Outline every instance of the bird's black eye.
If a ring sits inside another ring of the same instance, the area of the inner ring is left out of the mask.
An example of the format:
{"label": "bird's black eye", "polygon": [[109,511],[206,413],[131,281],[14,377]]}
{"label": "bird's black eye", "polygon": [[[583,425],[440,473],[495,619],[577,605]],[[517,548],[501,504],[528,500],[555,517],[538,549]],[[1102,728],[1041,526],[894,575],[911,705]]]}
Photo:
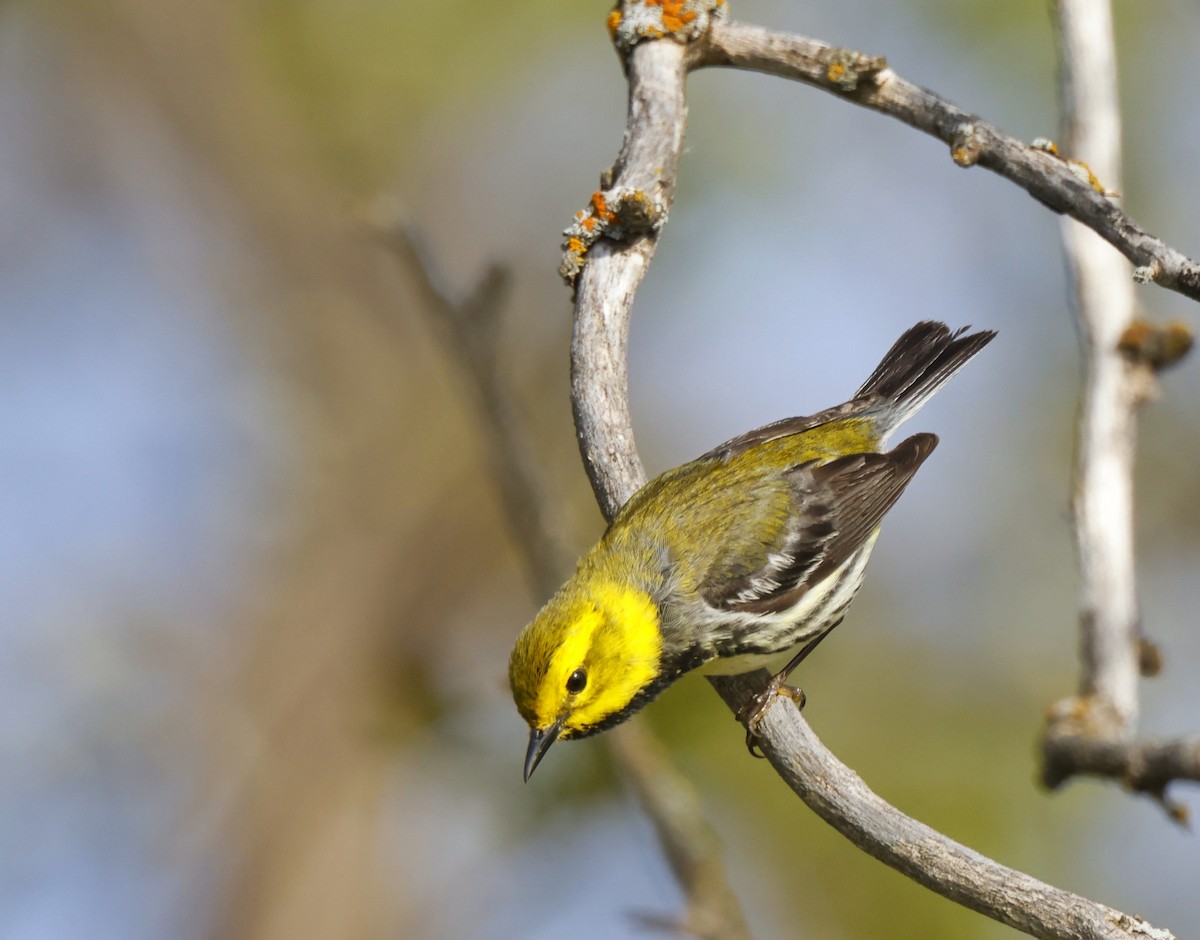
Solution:
{"label": "bird's black eye", "polygon": [[570,693],[575,694],[580,692],[586,687],[587,681],[587,674],[585,670],[581,669],[576,669],[568,678],[566,682],[566,690]]}

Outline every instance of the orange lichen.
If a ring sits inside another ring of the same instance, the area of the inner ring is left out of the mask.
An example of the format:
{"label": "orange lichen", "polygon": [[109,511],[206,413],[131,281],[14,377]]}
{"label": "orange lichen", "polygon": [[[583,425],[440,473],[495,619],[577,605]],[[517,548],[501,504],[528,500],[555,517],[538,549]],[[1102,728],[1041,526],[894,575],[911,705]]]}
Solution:
{"label": "orange lichen", "polygon": [[609,32],[620,54],[626,57],[637,43],[670,37],[695,41],[712,21],[724,18],[728,8],[724,0],[622,0],[608,18]]}
{"label": "orange lichen", "polygon": [[677,32],[697,18],[697,12],[689,10],[683,10],[686,0],[645,0],[645,6],[650,7],[658,6],[662,8],[662,20],[665,30],[669,33]]}
{"label": "orange lichen", "polygon": [[695,19],[697,14],[693,11],[681,11],[677,13],[668,12],[666,8],[664,8],[663,18],[664,24],[669,31],[674,32],[678,31]]}
{"label": "orange lichen", "polygon": [[1066,161],[1069,168],[1076,177],[1085,182],[1095,190],[1103,195],[1107,195],[1108,191],[1091,170],[1086,162],[1068,159]]}
{"label": "orange lichen", "polygon": [[1059,158],[1065,160],[1068,168],[1079,180],[1086,182],[1095,192],[1108,197],[1119,197],[1120,193],[1109,189],[1104,185],[1085,162],[1071,159]]}
{"label": "orange lichen", "polygon": [[952,158],[957,165],[964,167],[969,167],[975,165],[982,155],[983,145],[976,126],[967,120],[959,124],[954,128],[950,141]]}
{"label": "orange lichen", "polygon": [[1120,193],[1109,189],[1102,183],[1085,162],[1065,157],[1054,142],[1046,138],[1037,138],[1032,141],[1030,146],[1055,157],[1066,165],[1067,169],[1077,178],[1086,183],[1096,192],[1106,197],[1119,197]]}
{"label": "orange lichen", "polygon": [[828,81],[835,83],[839,83],[844,79],[846,71],[845,65],[839,62],[835,62],[828,65],[826,76]]}
{"label": "orange lichen", "polygon": [[601,191],[595,191],[592,195],[590,201],[592,212],[594,217],[606,222],[612,222],[618,217],[615,211],[608,210],[606,198]]}
{"label": "orange lichen", "polygon": [[617,188],[606,193],[600,189],[592,193],[585,208],[575,213],[573,223],[563,232],[564,238],[562,245],[564,252],[558,271],[568,284],[573,286],[584,265],[586,256],[592,245],[601,238],[610,238],[616,241],[625,241],[658,229],[665,217],[665,211],[652,194],[639,189],[631,190]]}

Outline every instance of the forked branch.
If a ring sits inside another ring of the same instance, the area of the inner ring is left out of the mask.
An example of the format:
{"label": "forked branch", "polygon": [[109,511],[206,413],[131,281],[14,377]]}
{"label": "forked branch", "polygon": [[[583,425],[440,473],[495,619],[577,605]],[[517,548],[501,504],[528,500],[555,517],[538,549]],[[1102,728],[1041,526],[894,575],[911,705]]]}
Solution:
{"label": "forked branch", "polygon": [[[646,480],[630,424],[625,360],[634,293],[647,268],[671,202],[686,119],[685,76],[689,66],[722,65],[756,68],[819,85],[943,137],[963,164],[978,162],[1020,183],[1050,207],[1069,214],[1105,235],[1143,267],[1146,278],[1200,298],[1200,268],[1137,227],[1105,196],[1056,155],[1018,143],[938,97],[898,79],[881,60],[740,24],[715,22],[706,34],[688,44],[667,39],[639,43],[625,54],[630,103],[621,158],[605,184],[618,198],[636,191],[656,206],[656,223],[642,234],[621,242],[597,241],[582,251],[577,240],[567,247],[576,295],[572,394],[581,454],[602,511],[610,518]],[[760,728],[762,748],[780,775],[810,807],[866,851],[950,899],[1035,936],[1050,938],[1172,938],[1140,919],[1058,889],[985,858],[904,815],[871,792],[860,778],[825,749],[794,705],[781,698],[769,710]],[[748,697],[762,688],[762,675],[711,680],[735,713]],[[648,165],[630,155],[654,154]],[[611,199],[593,203],[606,208]]]}

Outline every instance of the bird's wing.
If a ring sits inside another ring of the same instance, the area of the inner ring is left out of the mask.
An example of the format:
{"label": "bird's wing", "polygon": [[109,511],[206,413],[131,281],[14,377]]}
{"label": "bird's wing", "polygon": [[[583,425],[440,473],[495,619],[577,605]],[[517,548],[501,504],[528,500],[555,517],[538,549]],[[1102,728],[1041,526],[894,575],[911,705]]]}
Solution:
{"label": "bird's wing", "polygon": [[937,442],[935,434],[918,434],[909,438],[889,452],[851,454],[823,463],[807,462],[784,471],[791,486],[791,512],[786,525],[779,528],[779,535],[748,571],[745,554],[735,544],[727,556],[719,559],[711,566],[702,591],[704,599],[711,607],[732,612],[769,613],[786,610],[794,606],[811,586],[821,582],[850,558],[871,536]]}
{"label": "bird's wing", "polygon": [[728,459],[762,443],[798,434],[830,422],[852,417],[860,413],[871,403],[869,399],[857,398],[813,415],[785,418],[746,432],[715,447],[700,458]]}

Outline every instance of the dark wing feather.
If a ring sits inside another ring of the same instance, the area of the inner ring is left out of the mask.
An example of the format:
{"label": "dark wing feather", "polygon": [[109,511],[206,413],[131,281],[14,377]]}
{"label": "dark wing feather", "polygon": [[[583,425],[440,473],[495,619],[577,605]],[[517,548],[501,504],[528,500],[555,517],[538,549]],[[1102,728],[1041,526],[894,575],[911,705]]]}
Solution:
{"label": "dark wing feather", "polygon": [[918,434],[907,439],[890,452],[852,454],[824,463],[806,463],[786,471],[795,492],[795,521],[771,559],[785,559],[789,563],[721,582],[714,593],[705,592],[705,598],[712,606],[731,611],[767,613],[785,610],[797,603],[809,587],[833,573],[866,542],[937,443],[935,434]]}
{"label": "dark wing feather", "polygon": [[968,361],[996,336],[994,330],[967,334],[967,327],[952,332],[943,322],[923,321],[906,331],[894,344],[851,400],[813,415],[783,419],[745,433],[714,448],[705,457],[728,458],[763,443],[809,430],[823,424],[855,417],[870,419],[875,424],[875,436],[885,438],[901,423],[913,414]]}
{"label": "dark wing feather", "polygon": [[[799,475],[791,480],[793,485],[789,504],[785,507],[787,522],[777,543],[758,545],[749,554],[745,545],[731,546],[725,557],[718,559],[705,576],[702,596],[711,607],[727,610],[739,610],[751,603],[806,580],[809,572],[821,564],[837,532],[833,494],[828,487],[818,484],[808,475]],[[751,568],[747,567],[746,554],[762,560]]]}

